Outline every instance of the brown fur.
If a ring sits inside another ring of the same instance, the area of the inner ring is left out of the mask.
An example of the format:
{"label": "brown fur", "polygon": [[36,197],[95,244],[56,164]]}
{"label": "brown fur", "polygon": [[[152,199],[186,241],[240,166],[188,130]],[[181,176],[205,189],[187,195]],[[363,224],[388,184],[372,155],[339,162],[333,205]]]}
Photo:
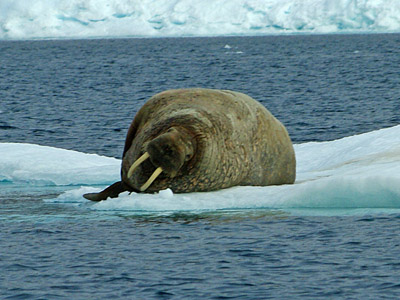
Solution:
{"label": "brown fur", "polygon": [[131,190],[138,191],[140,187],[149,177],[156,167],[165,165],[165,170],[169,165],[163,162],[164,156],[163,152],[157,152],[135,170],[131,178],[127,178],[127,172],[135,160],[148,149],[154,139],[162,135],[161,140],[170,140],[176,152],[171,154],[171,171],[174,167],[177,171],[163,172],[145,192],[156,192],[170,187],[175,193],[209,191],[240,185],[261,186],[283,184],[292,184],[295,180],[296,166],[294,150],[286,129],[263,105],[244,94],[232,91],[203,89],[196,88],[165,91],[154,96],[140,109],[129,128],[125,143],[121,173],[122,183]]}

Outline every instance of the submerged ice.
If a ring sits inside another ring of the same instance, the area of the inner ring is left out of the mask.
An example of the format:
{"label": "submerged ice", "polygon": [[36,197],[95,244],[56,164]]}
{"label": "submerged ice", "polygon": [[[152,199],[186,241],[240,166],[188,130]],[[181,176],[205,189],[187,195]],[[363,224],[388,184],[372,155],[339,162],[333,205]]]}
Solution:
{"label": "submerged ice", "polygon": [[148,0],[127,0],[95,1],[65,0],[56,1],[46,0],[1,0],[0,5],[0,39],[57,38],[117,37],[128,36],[200,36],[273,34],[307,32],[321,33],[344,32],[398,32],[400,28],[400,0],[343,0],[339,1],[323,0],[207,0],[200,1],[190,0],[162,0],[158,1]]}
{"label": "submerged ice", "polygon": [[[122,193],[119,198],[111,199],[94,204],[92,208],[102,210],[154,211],[164,211],[271,208],[276,209],[325,208],[345,209],[350,208],[400,208],[400,125],[397,126],[328,142],[314,142],[295,145],[297,160],[297,179],[294,185],[259,187],[236,187],[215,192],[182,194],[175,194],[169,189],[156,194]],[[101,156],[54,148],[29,144],[0,143],[0,185],[5,183],[31,186],[44,185],[72,185],[77,187],[65,192],[52,201],[83,203],[88,201],[82,198],[84,192],[97,191],[119,179],[120,160]]]}

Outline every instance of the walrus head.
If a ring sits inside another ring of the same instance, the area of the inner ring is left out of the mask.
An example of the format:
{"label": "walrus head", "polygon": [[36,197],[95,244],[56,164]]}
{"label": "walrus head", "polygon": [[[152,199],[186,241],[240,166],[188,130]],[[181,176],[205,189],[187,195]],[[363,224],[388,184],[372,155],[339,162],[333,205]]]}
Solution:
{"label": "walrus head", "polygon": [[139,190],[143,192],[148,189],[150,185],[154,182],[161,173],[170,178],[174,178],[179,172],[184,164],[192,159],[194,155],[196,146],[195,140],[188,130],[181,127],[171,127],[171,128],[149,141],[144,148],[145,152],[130,166],[126,173],[125,171],[127,182],[132,182],[132,177],[136,172],[139,166],[143,164],[147,160],[149,160],[154,170],[152,174],[145,183],[140,186]]}

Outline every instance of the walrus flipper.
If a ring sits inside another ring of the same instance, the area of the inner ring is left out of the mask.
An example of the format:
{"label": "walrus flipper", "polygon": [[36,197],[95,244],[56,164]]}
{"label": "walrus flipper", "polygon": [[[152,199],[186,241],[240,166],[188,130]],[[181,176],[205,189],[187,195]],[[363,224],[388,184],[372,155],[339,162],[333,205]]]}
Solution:
{"label": "walrus flipper", "polygon": [[106,200],[108,197],[113,198],[117,198],[119,194],[123,192],[128,191],[127,187],[120,181],[117,182],[111,185],[102,191],[98,193],[87,193],[83,195],[83,197],[89,200],[94,201],[99,201]]}

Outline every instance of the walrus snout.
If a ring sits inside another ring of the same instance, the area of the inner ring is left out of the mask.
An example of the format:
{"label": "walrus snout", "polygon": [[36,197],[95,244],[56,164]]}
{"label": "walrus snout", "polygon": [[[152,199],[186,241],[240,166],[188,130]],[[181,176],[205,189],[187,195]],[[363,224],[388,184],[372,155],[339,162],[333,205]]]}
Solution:
{"label": "walrus snout", "polygon": [[180,146],[177,140],[176,136],[170,133],[165,134],[161,135],[150,142],[147,147],[147,152],[149,153],[150,159],[152,163],[155,167],[161,167],[166,174],[171,178],[175,177],[178,172],[183,165],[185,161],[186,154],[182,146]]}
{"label": "walrus snout", "polygon": [[173,178],[177,175],[182,166],[193,157],[194,147],[192,139],[188,138],[188,134],[183,130],[179,130],[173,127],[169,129],[169,130],[150,141],[147,145],[146,152],[133,163],[128,172],[128,179],[132,176],[137,167],[149,158],[155,170],[146,183],[140,187],[140,191],[145,191],[157,178],[163,171],[168,177]]}

